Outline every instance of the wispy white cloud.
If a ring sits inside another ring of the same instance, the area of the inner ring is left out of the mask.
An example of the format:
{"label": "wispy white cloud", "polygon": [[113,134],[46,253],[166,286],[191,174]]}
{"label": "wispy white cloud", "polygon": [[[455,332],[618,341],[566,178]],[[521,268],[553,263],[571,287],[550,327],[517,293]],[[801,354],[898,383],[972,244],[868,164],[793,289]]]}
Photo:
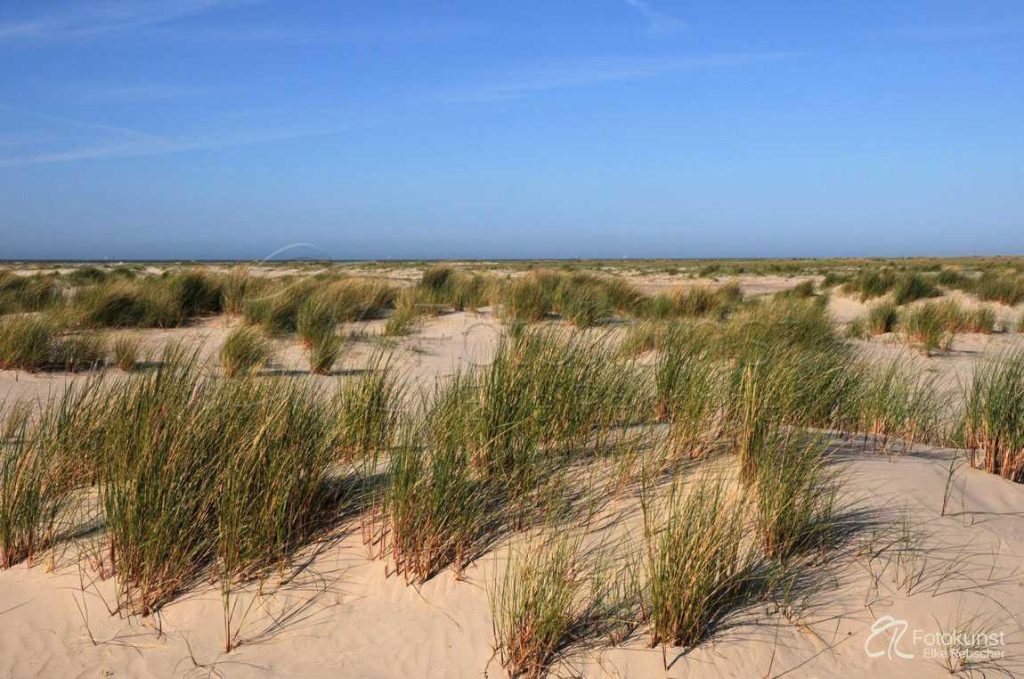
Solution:
{"label": "wispy white cloud", "polygon": [[686,22],[679,18],[653,8],[646,0],[622,0],[629,6],[638,12],[648,22],[648,31],[665,33],[679,31],[686,28]]}
{"label": "wispy white cloud", "polygon": [[228,47],[270,45],[280,46],[314,44],[367,44],[378,45],[434,43],[480,34],[488,30],[484,25],[469,21],[447,19],[435,21],[427,20],[381,24],[339,25],[280,24],[241,24],[190,27],[186,32],[167,25],[153,30],[148,34],[155,39],[162,38],[191,43],[214,44]]}
{"label": "wispy white cloud", "polygon": [[696,69],[727,68],[781,60],[798,56],[799,52],[776,51],[772,52],[729,53],[671,58],[620,58],[578,61],[538,66],[523,73],[498,81],[446,91],[432,98],[436,100],[454,103],[486,102],[519,98],[534,93],[597,85],[622,81],[647,79],[670,73]]}
{"label": "wispy white cloud", "polygon": [[154,26],[210,12],[247,4],[252,0],[81,0],[73,3],[65,3],[56,9],[23,18],[0,23],[0,41],[39,40],[50,40],[91,37]]}
{"label": "wispy white cloud", "polygon": [[144,34],[146,39],[226,46],[329,44],[404,44],[441,41],[478,33],[487,29],[473,21],[455,19],[407,21],[377,25],[336,25],[301,23],[248,23],[233,21],[229,24],[176,26],[177,21],[211,13],[262,3],[267,0],[76,0],[39,13],[5,21],[0,17],[0,43],[39,42],[95,38],[118,33]]}
{"label": "wispy white cloud", "polygon": [[139,102],[199,97],[214,94],[224,94],[225,90],[218,88],[208,88],[163,84],[131,84],[127,85],[76,83],[67,88],[66,92],[68,97],[87,102],[119,103],[124,102]]}
{"label": "wispy white cloud", "polygon": [[155,156],[196,151],[224,149],[285,140],[330,135],[341,130],[329,128],[297,128],[285,129],[254,130],[223,135],[173,139],[157,138],[146,140],[125,140],[72,147],[53,151],[43,151],[0,158],[0,167],[11,167],[63,163],[87,160]]}
{"label": "wispy white cloud", "polygon": [[146,141],[161,141],[165,139],[158,135],[127,127],[86,121],[62,115],[48,113],[11,106],[7,104],[0,103],[0,110],[9,112],[16,115],[22,119],[32,120],[44,124],[51,129],[60,128],[94,133],[92,136],[114,137]]}
{"label": "wispy white cloud", "polygon": [[7,147],[8,153],[0,155],[0,167],[12,167],[64,163],[84,160],[155,156],[196,151],[233,148],[290,139],[296,139],[334,134],[373,120],[344,119],[339,115],[318,124],[297,125],[293,122],[275,123],[256,119],[248,124],[226,124],[200,131],[159,134],[137,129],[88,121],[13,107],[0,103],[0,110],[14,114],[26,129],[0,136],[0,149]]}
{"label": "wispy white cloud", "polygon": [[30,146],[38,145],[49,141],[49,136],[39,132],[12,132],[10,133],[4,133],[0,134],[0,147],[4,147],[8,148]]}
{"label": "wispy white cloud", "polygon": [[1011,37],[1024,32],[1024,26],[1019,22],[1006,22],[1002,23],[978,24],[934,24],[888,27],[867,32],[869,37],[884,39],[899,39],[925,43],[970,42]]}

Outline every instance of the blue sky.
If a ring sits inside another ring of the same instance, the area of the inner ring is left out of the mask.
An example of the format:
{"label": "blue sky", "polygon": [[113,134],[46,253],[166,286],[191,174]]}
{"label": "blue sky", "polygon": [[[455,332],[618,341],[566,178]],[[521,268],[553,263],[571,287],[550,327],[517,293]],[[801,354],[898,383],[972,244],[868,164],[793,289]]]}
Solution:
{"label": "blue sky", "polygon": [[103,1],[4,0],[0,16],[0,258],[261,258],[292,244],[291,255],[340,258],[713,257],[1024,253],[1024,4],[1017,0],[796,1],[666,0],[304,2],[279,0],[161,0]]}

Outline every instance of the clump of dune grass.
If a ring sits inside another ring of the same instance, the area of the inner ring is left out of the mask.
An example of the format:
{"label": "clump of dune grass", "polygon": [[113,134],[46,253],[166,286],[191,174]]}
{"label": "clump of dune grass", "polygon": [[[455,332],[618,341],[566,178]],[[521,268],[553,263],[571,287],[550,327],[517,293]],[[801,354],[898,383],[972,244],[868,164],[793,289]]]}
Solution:
{"label": "clump of dune grass", "polygon": [[474,465],[487,476],[500,479],[521,491],[532,486],[542,472],[541,460],[561,452],[584,447],[599,451],[606,446],[612,429],[634,417],[638,408],[650,407],[643,399],[640,375],[627,363],[617,359],[610,343],[603,337],[590,338],[574,333],[524,330],[502,340],[491,364],[468,375],[474,386],[462,393],[472,395],[465,405],[464,418],[470,426],[465,433]]}
{"label": "clump of dune grass", "polygon": [[874,335],[878,335],[893,332],[898,321],[898,311],[896,306],[893,302],[882,301],[871,306],[868,311],[867,318],[868,330]]}
{"label": "clump of dune grass", "polygon": [[408,288],[401,291],[397,297],[393,313],[388,317],[383,333],[388,336],[400,336],[410,334],[418,321],[426,314],[425,309],[422,303],[421,294],[416,288]]}
{"label": "clump of dune grass", "polygon": [[529,275],[512,279],[505,287],[502,297],[500,307],[501,315],[506,322],[532,323],[544,320],[551,311],[551,305],[549,293],[545,288],[543,280],[534,275]]}
{"label": "clump of dune grass", "polygon": [[0,549],[6,565],[38,554],[71,526],[64,525],[77,488],[96,483],[109,543],[96,556],[105,572],[116,575],[118,602],[123,611],[142,614],[152,613],[200,578],[215,573],[221,580],[225,599],[226,645],[231,649],[231,585],[282,564],[325,524],[335,492],[325,478],[333,462],[334,430],[327,403],[311,385],[250,379],[222,380],[206,377],[194,356],[174,347],[165,351],[155,370],[106,384],[98,377],[73,386],[31,418],[22,411],[6,420],[0,491]]}
{"label": "clump of dune grass", "polygon": [[28,410],[23,407],[13,407],[3,422],[3,439],[0,443],[0,568],[5,569],[27,559],[30,563],[36,555],[50,544],[58,531],[58,520],[69,504],[67,479],[64,466],[59,458],[60,449],[49,445],[42,430],[45,425],[33,426]]}
{"label": "clump of dune grass", "polygon": [[804,299],[815,296],[815,288],[814,281],[810,280],[805,280],[792,287],[777,293],[777,296]]}
{"label": "clump of dune grass", "polygon": [[706,638],[728,613],[746,604],[757,557],[744,538],[746,508],[721,481],[701,480],[684,489],[677,483],[667,500],[659,503],[647,496],[643,503],[644,534],[646,544],[645,559],[644,610],[650,625],[650,642],[652,646],[659,644],[692,647]]}
{"label": "clump of dune grass", "polygon": [[333,280],[325,275],[308,279],[301,279],[291,284],[295,289],[291,294],[301,302],[308,296],[315,295],[326,302],[336,322],[353,322],[370,320],[384,317],[389,309],[393,309],[398,291],[386,281],[370,278],[345,277]]}
{"label": "clump of dune grass", "polygon": [[476,310],[486,305],[487,301],[489,281],[487,277],[475,273],[459,272],[449,286],[447,301],[455,311]]}
{"label": "clump of dune grass", "polygon": [[825,469],[823,460],[824,446],[816,440],[801,440],[800,435],[789,432],[774,432],[766,446],[761,447],[752,484],[755,498],[755,523],[765,557],[784,562],[796,556],[825,547],[835,537],[836,523],[835,503],[838,485],[834,470]]}
{"label": "clump of dune grass", "polygon": [[646,299],[642,294],[622,279],[575,271],[567,272],[561,271],[537,270],[500,284],[493,280],[487,285],[491,290],[493,301],[497,304],[504,320],[517,323],[531,323],[542,321],[554,312],[576,327],[590,327],[616,314],[634,314],[644,310]]}
{"label": "clump of dune grass", "polygon": [[893,300],[898,306],[921,299],[940,296],[941,292],[931,281],[916,273],[902,275],[897,278],[893,287]]}
{"label": "clump of dune grass", "polygon": [[674,326],[671,322],[654,320],[640,320],[630,324],[627,328],[620,347],[621,352],[625,355],[633,355],[656,350],[662,347]]}
{"label": "clump of dune grass", "polygon": [[500,497],[510,517],[529,515],[544,487],[558,477],[558,471],[575,458],[610,455],[629,446],[646,433],[627,425],[653,411],[645,376],[632,368],[632,363],[620,357],[615,346],[604,337],[589,337],[559,329],[531,329],[524,327],[501,340],[491,364],[464,369],[440,384],[424,416],[423,447],[432,452],[451,450],[465,456],[473,477],[487,492],[482,495]]}
{"label": "clump of dune grass", "polygon": [[163,282],[149,280],[131,281],[118,280],[91,288],[85,288],[79,291],[74,298],[73,307],[78,313],[78,322],[84,326],[113,328],[128,327],[177,327],[185,321],[183,311],[169,286]]}
{"label": "clump of dune grass", "polygon": [[428,290],[438,293],[443,293],[448,289],[456,275],[456,271],[451,267],[443,265],[435,265],[426,269],[421,275],[420,286]]}
{"label": "clump of dune grass", "polygon": [[995,332],[996,326],[996,316],[994,311],[988,306],[979,306],[969,309],[964,312],[963,323],[963,331],[975,333],[988,334]]}
{"label": "clump of dune grass", "polygon": [[193,270],[169,276],[164,281],[181,316],[186,318],[203,315],[219,314],[223,310],[222,283],[220,277],[209,274],[201,270]]}
{"label": "clump of dune grass", "polygon": [[42,311],[60,302],[61,296],[61,291],[54,277],[50,275],[37,275],[24,276],[5,271],[1,271],[0,276],[0,314]]}
{"label": "clump of dune grass", "polygon": [[54,323],[46,318],[34,316],[7,316],[0,319],[0,368],[34,370],[42,369],[49,361],[57,330]]}
{"label": "clump of dune grass", "polygon": [[337,323],[336,317],[329,301],[323,295],[313,294],[304,300],[298,308],[296,319],[296,330],[301,343],[307,348],[311,347],[322,336],[333,333]]}
{"label": "clump of dune grass", "polygon": [[648,302],[647,315],[657,318],[667,318],[673,316],[695,318],[723,318],[742,301],[742,293],[737,283],[730,283],[716,287],[703,285],[680,289],[671,293],[652,296]]}
{"label": "clump of dune grass", "polygon": [[[248,323],[261,325],[268,333],[281,334],[300,331],[305,342],[316,328],[330,318],[336,323],[370,320],[382,317],[394,304],[397,292],[387,282],[373,279],[349,278],[334,279],[327,275],[313,277],[283,279],[261,283],[252,294],[247,293],[242,313]],[[300,314],[304,314],[303,329],[299,329]]]}
{"label": "clump of dune grass", "polygon": [[555,311],[565,319],[577,327],[590,327],[616,314],[635,314],[642,311],[646,298],[622,278],[602,276],[581,272],[558,275],[552,298]]}
{"label": "clump of dune grass", "polygon": [[378,557],[391,556],[397,573],[410,582],[423,582],[448,566],[458,573],[479,554],[500,519],[494,512],[501,495],[505,493],[500,479],[488,478],[473,462],[473,447],[478,436],[477,381],[471,373],[458,372],[450,379],[437,385],[416,424],[408,424],[399,435],[399,444],[389,455],[383,499],[372,515],[372,523],[364,532],[364,539],[373,546]]}
{"label": "clump of dune grass", "polygon": [[873,270],[863,271],[843,284],[843,290],[848,293],[858,293],[862,302],[886,294],[896,285],[896,275],[892,270]]}
{"label": "clump of dune grass", "polygon": [[964,417],[965,446],[972,450],[970,457],[971,465],[1019,483],[1024,482],[1024,411],[1019,407],[1024,399],[1024,352],[1003,355],[977,365],[967,389]]}
{"label": "clump of dune grass", "polygon": [[131,280],[137,277],[139,271],[142,267],[138,264],[131,265],[119,265],[111,267],[102,267],[91,265],[83,265],[74,268],[62,276],[68,281],[76,285],[83,285],[99,283],[113,279]]}
{"label": "clump of dune grass", "polygon": [[852,276],[849,274],[830,270],[825,273],[821,285],[822,290],[834,288],[848,283],[852,280]]}
{"label": "clump of dune grass", "polygon": [[701,333],[688,340],[694,348],[703,344],[710,360],[718,361],[722,374],[724,417],[721,422],[729,425],[723,433],[730,437],[739,451],[756,443],[757,434],[768,421],[778,421],[794,426],[831,427],[848,415],[856,388],[857,374],[849,369],[852,359],[850,348],[838,335],[834,323],[819,298],[808,299],[774,298],[766,302],[755,303],[739,311],[722,325],[701,325]]}
{"label": "clump of dune grass", "polygon": [[986,306],[979,306],[965,309],[956,301],[952,299],[947,299],[942,301],[926,303],[909,312],[908,317],[917,316],[910,321],[917,323],[918,327],[922,326],[939,328],[950,336],[963,332],[974,332],[987,334],[994,332],[996,319],[994,311]]}
{"label": "clump of dune grass", "polygon": [[947,268],[942,268],[936,276],[936,282],[940,285],[950,288],[957,289],[965,289],[969,287],[973,281],[962,273],[956,270]]}
{"label": "clump of dune grass", "polygon": [[737,454],[741,480],[748,483],[756,476],[757,464],[768,437],[779,417],[779,413],[772,408],[776,405],[780,384],[770,375],[770,367],[759,361],[750,361],[740,365],[734,374],[738,376],[738,382],[734,377],[733,384],[737,386],[734,390],[734,449]]}
{"label": "clump of dune grass", "polygon": [[71,383],[60,395],[34,404],[15,402],[10,404],[0,422],[0,563],[4,568],[24,559],[32,563],[41,552],[73,533],[80,515],[76,491],[97,481],[98,473],[97,459],[107,427],[118,424],[111,416],[111,400],[106,396],[104,378],[100,375]]}
{"label": "clump of dune grass", "polygon": [[239,315],[243,313],[247,297],[254,295],[263,284],[252,276],[248,267],[244,266],[234,266],[224,278],[222,286],[222,304],[224,313],[230,315]]}
{"label": "clump of dune grass", "polygon": [[488,510],[488,486],[475,480],[466,451],[442,439],[429,449],[422,448],[416,436],[406,435],[404,441],[393,450],[388,460],[387,481],[381,506],[374,517],[380,524],[364,534],[376,546],[378,556],[390,555],[394,564],[394,572],[409,582],[423,582],[450,565],[458,574],[476,555],[476,540],[483,530]]}
{"label": "clump of dune grass", "polygon": [[446,308],[458,311],[469,309],[476,309],[486,304],[487,283],[485,277],[480,274],[462,271],[443,265],[434,265],[424,271],[418,284],[414,289],[421,304],[432,306],[438,312]]}
{"label": "clump of dune grass", "polygon": [[363,372],[346,380],[339,388],[335,397],[334,407],[337,414],[337,444],[345,458],[362,458],[375,453],[381,453],[389,448],[395,437],[401,417],[401,408],[406,386],[391,361],[391,356],[378,351],[371,357]]}
{"label": "clump of dune grass", "polygon": [[130,372],[135,369],[138,363],[141,343],[137,338],[122,335],[116,339],[113,345],[113,357],[115,365],[121,370],[125,372]]}
{"label": "clump of dune grass", "polygon": [[202,385],[194,362],[167,355],[153,374],[137,379],[111,396],[111,411],[119,423],[107,432],[100,457],[100,500],[109,533],[112,566],[118,572],[118,598],[127,609],[143,614],[151,613],[184,589],[211,558],[217,497],[219,434],[234,422],[214,422],[210,408],[214,402]]}
{"label": "clump of dune grass", "polygon": [[157,370],[133,376],[109,392],[106,405],[112,420],[98,443],[99,496],[108,527],[110,566],[118,577],[118,597],[123,609],[143,615],[155,611],[215,566],[225,588],[226,618],[230,621],[230,584],[283,561],[312,535],[325,518],[320,514],[329,495],[325,480],[333,449],[333,428],[325,402],[311,385],[250,379],[218,380],[204,376],[194,356],[173,348],[164,354]]}
{"label": "clump of dune grass", "polygon": [[851,367],[852,358],[848,349],[842,344],[826,347],[810,347],[759,344],[749,346],[733,363],[726,378],[728,412],[726,433],[733,449],[739,457],[741,473],[745,480],[749,480],[758,451],[765,441],[765,434],[778,424],[797,427],[833,428],[848,418],[858,392],[859,376]]}
{"label": "clump of dune grass", "polygon": [[602,287],[607,299],[613,310],[622,314],[638,315],[643,313],[643,307],[646,302],[647,297],[627,281],[619,277],[602,278]]}
{"label": "clump of dune grass", "polygon": [[72,334],[67,334],[57,339],[51,349],[51,355],[48,368],[72,372],[102,367],[106,362],[106,340],[104,335],[96,332],[82,331]]}
{"label": "clump of dune grass", "polygon": [[868,339],[870,335],[866,321],[866,319],[862,317],[858,317],[849,322],[846,326],[844,336],[850,339],[859,339],[861,340]]}
{"label": "clump of dune grass", "polygon": [[941,292],[930,279],[917,272],[909,271],[898,272],[891,269],[869,269],[861,272],[843,284],[843,292],[857,294],[862,302],[879,297],[891,292],[894,304],[901,305],[920,299],[939,296]]}
{"label": "clump of dune grass", "polygon": [[1014,306],[1024,300],[1024,277],[1018,273],[1001,273],[986,271],[975,282],[973,290],[982,301],[996,301],[1010,306]]}
{"label": "clump of dune grass", "polygon": [[109,279],[77,290],[72,302],[71,313],[78,324],[91,327],[177,327],[191,317],[219,313],[223,308],[221,283],[218,277],[199,271],[189,271],[148,278],[130,279],[121,278]]}
{"label": "clump of dune grass", "polygon": [[248,324],[259,325],[269,334],[281,334],[295,331],[297,327],[299,309],[310,295],[315,285],[313,281],[305,279],[299,281],[285,280],[262,286],[256,293],[246,298],[243,308],[243,317]]}
{"label": "clump of dune grass", "polygon": [[828,311],[825,298],[798,299],[774,297],[766,301],[751,303],[736,311],[721,329],[718,342],[722,354],[731,357],[739,356],[751,350],[764,351],[770,347],[812,349],[831,349],[839,346],[835,322]]}
{"label": "clump of dune grass", "polygon": [[916,346],[928,357],[937,350],[947,350],[952,344],[954,333],[948,330],[949,322],[948,309],[932,303],[926,303],[911,309],[907,310],[901,320],[900,326],[907,342]]}
{"label": "clump of dune grass", "polygon": [[333,330],[321,333],[311,339],[311,343],[307,351],[310,369],[314,374],[327,375],[331,373],[340,357],[344,346],[344,339]]}
{"label": "clump of dune grass", "polygon": [[512,554],[504,574],[489,593],[496,645],[501,662],[510,677],[540,677],[545,675],[548,667],[573,639],[574,634],[586,616],[585,594],[588,582],[580,566],[580,545],[578,539],[563,536],[550,538],[544,543]]}
{"label": "clump of dune grass", "polygon": [[230,418],[219,471],[220,486],[216,506],[216,554],[225,608],[225,649],[230,650],[234,643],[230,627],[234,614],[230,598],[233,583],[250,578],[275,565],[286,562],[292,554],[324,526],[331,495],[326,482],[332,453],[331,426],[326,403],[311,391],[311,385],[289,384],[283,388],[253,381],[231,382],[216,392],[226,389],[227,395],[215,394],[221,408],[235,407],[237,411],[224,413]]}
{"label": "clump of dune grass", "polygon": [[398,293],[395,288],[386,281],[376,279],[344,278],[327,286],[322,293],[326,298],[333,300],[333,309],[335,317],[339,322],[365,321],[384,317],[388,309],[393,309]]}
{"label": "clump of dune grass", "polygon": [[220,350],[220,362],[226,376],[231,377],[257,372],[265,365],[270,355],[270,344],[257,327],[241,326],[231,331],[225,340]]}
{"label": "clump of dune grass", "polygon": [[597,282],[583,281],[562,282],[558,290],[555,303],[555,311],[563,318],[578,328],[583,328],[593,326],[610,315],[612,311],[611,303],[604,289]]}
{"label": "clump of dune grass", "polygon": [[[332,279],[328,274],[315,277],[281,280],[263,286],[256,295],[246,301],[244,314],[248,322],[261,324],[269,332],[279,334],[298,330],[305,338],[329,318],[335,323],[362,321],[383,317],[388,309],[393,308],[397,292],[387,282],[373,279],[351,278]],[[303,328],[299,328],[300,314],[304,315]]]}
{"label": "clump of dune grass", "polygon": [[911,446],[918,441],[942,443],[949,434],[942,430],[943,413],[942,406],[944,397],[938,388],[935,378],[914,368],[913,363],[898,357],[884,366],[859,366],[854,368],[861,376],[855,419],[851,421],[851,428],[872,436],[885,448],[890,439],[898,439]]}
{"label": "clump of dune grass", "polygon": [[657,394],[656,419],[670,423],[670,439],[673,446],[691,457],[698,457],[705,453],[721,433],[718,420],[720,416],[722,381],[721,367],[709,345],[703,328],[687,325],[675,325],[668,331],[655,366],[655,387]]}
{"label": "clump of dune grass", "polygon": [[103,336],[92,332],[67,333],[62,331],[55,321],[45,316],[29,315],[17,315],[0,318],[0,369],[17,369],[30,371],[53,370],[78,371],[100,366],[105,362],[105,344]]}

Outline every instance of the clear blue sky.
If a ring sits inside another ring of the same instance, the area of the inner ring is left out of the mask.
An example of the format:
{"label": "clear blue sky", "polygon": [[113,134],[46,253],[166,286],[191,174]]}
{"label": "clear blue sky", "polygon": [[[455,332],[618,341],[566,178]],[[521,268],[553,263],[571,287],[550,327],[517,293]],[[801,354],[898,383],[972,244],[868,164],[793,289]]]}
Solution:
{"label": "clear blue sky", "polygon": [[1019,0],[777,0],[602,0],[432,1],[2,0],[0,15],[0,258],[259,258],[295,242],[294,255],[339,258],[805,256],[1024,253],[1024,3]]}

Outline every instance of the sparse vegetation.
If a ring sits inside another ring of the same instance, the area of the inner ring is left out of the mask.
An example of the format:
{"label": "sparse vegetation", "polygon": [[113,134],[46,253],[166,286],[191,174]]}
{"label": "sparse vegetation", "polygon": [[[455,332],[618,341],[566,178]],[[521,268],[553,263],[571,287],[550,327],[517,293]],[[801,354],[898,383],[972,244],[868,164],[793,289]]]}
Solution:
{"label": "sparse vegetation", "polygon": [[[677,276],[728,276],[744,269],[820,277],[774,295],[759,290],[745,300],[737,282],[696,285],[649,296],[609,270],[511,262],[500,276],[471,263],[416,265],[399,287],[327,264],[316,271],[270,277],[240,267],[223,274],[171,266],[119,275],[109,265],[77,267],[75,275],[38,275],[57,291],[32,310],[0,311],[0,368],[11,370],[81,370],[111,362],[125,372],[80,376],[51,398],[5,403],[0,418],[0,569],[68,550],[86,577],[113,578],[118,613],[149,616],[187,592],[214,587],[223,599],[225,651],[243,643],[244,591],[253,584],[260,605],[318,559],[320,549],[358,529],[381,572],[415,586],[429,605],[438,590],[471,587],[477,565],[485,572],[497,660],[511,676],[544,676],[571,664],[578,649],[619,644],[637,631],[653,646],[695,648],[748,610],[802,624],[782,587],[829,572],[844,533],[876,519],[858,514],[845,524],[845,462],[857,454],[880,466],[919,443],[958,449],[960,461],[1024,484],[1024,354],[1011,352],[979,363],[960,400],[938,361],[893,354],[890,346],[847,339],[896,332],[928,354],[949,347],[955,334],[997,332],[996,308],[960,293],[932,302],[939,285],[981,296],[1007,292],[1016,273],[1003,261],[986,269],[895,259],[885,264],[783,262],[678,263]],[[473,319],[445,315],[490,304],[506,323],[489,361],[463,362],[431,382],[407,356],[419,342],[399,342],[347,325],[382,317],[386,335],[412,334],[423,317],[452,340]],[[174,344],[140,368],[140,347],[186,331],[118,334],[109,347],[98,328],[177,327],[210,313],[243,315],[210,363]],[[831,287],[876,301],[844,331],[828,311]],[[271,354],[271,338],[289,346],[284,369],[263,370]],[[924,565],[896,564],[898,588],[923,578]],[[301,343],[315,379],[289,364]],[[63,383],[65,377],[46,375],[25,382]],[[358,344],[337,373],[348,340]],[[1011,335],[993,338],[990,346],[1017,341]],[[891,459],[863,455],[873,447]]]}

